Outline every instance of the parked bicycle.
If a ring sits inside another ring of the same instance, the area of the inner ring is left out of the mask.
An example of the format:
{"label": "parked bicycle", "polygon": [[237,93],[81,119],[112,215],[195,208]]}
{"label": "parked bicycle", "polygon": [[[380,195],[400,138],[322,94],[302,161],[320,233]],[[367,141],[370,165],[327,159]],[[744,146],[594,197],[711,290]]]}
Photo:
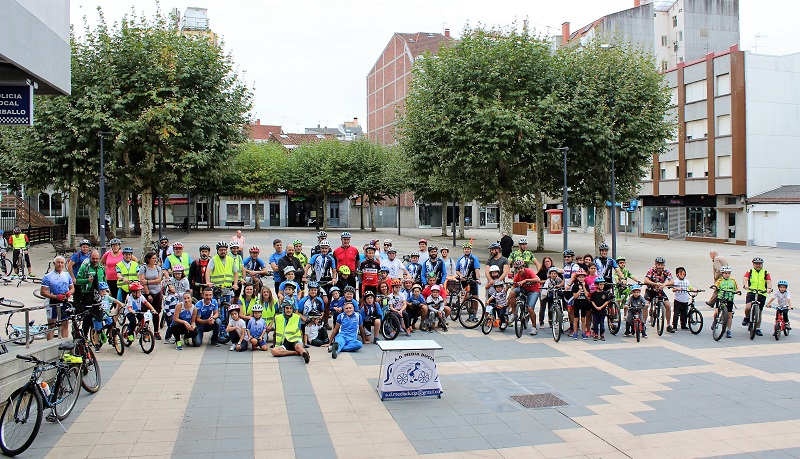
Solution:
{"label": "parked bicycle", "polygon": [[[28,330],[30,334],[26,336],[26,327],[12,324],[11,320],[16,312],[11,312],[8,316],[7,322],[5,328],[5,332],[9,339],[18,345],[26,345],[26,343],[33,343],[34,340],[43,338],[48,329],[48,325],[36,325],[34,320],[30,320],[28,324]],[[5,306],[14,305],[10,307],[23,308],[24,304],[20,302],[3,298],[0,298],[0,305]]]}
{"label": "parked bicycle", "polygon": [[233,291],[229,288],[224,288],[216,286],[213,286],[213,298],[216,299],[219,305],[219,316],[217,326],[219,327],[218,342],[223,345],[228,343],[231,340],[227,331],[228,315],[227,308],[222,306],[222,296],[233,296]]}
{"label": "parked bicycle", "polygon": [[404,330],[403,325],[402,317],[390,310],[388,303],[383,295],[377,295],[376,300],[380,306],[382,311],[382,315],[380,332],[385,340],[393,340]]}
{"label": "parked bicycle", "polygon": [[[48,422],[62,421],[71,413],[75,405],[81,389],[80,367],[83,358],[68,353],[75,349],[75,343],[65,342],[58,347],[62,354],[58,358],[48,361],[44,361],[32,356],[17,355],[17,358],[35,364],[29,381],[10,395],[0,418],[0,447],[5,455],[15,456],[23,452],[32,444],[40,429],[44,409],[51,409],[46,418]],[[44,372],[56,369],[56,375],[52,385],[43,379]]]}

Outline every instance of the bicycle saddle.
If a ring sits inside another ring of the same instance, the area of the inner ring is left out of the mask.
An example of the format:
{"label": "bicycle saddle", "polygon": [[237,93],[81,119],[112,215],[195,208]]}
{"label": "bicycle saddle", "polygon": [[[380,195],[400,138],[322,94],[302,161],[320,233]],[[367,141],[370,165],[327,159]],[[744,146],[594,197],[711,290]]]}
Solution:
{"label": "bicycle saddle", "polygon": [[76,345],[72,342],[63,342],[59,345],[58,350],[63,351],[70,351],[74,349]]}

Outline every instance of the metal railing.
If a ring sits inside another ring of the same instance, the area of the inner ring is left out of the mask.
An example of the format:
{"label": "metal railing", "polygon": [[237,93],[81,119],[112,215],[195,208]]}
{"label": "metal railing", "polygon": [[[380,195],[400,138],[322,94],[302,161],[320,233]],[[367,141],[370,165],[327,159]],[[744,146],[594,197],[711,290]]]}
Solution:
{"label": "metal railing", "polygon": [[25,331],[24,335],[13,338],[7,337],[4,339],[0,338],[0,355],[8,352],[5,343],[17,343],[24,339],[26,349],[29,349],[32,342],[35,337],[57,331],[60,327],[62,321],[61,316],[61,307],[56,307],[56,321],[53,326],[32,334],[30,329],[31,321],[29,312],[52,307],[52,305],[27,306],[17,307],[3,302],[4,298],[0,298],[0,306],[7,308],[7,310],[0,311],[0,316],[23,313],[25,320]]}

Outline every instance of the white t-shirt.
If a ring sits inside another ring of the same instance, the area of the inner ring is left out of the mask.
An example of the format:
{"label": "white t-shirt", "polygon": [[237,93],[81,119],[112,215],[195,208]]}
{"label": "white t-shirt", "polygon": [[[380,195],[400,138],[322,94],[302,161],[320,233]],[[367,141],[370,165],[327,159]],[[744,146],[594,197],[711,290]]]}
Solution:
{"label": "white t-shirt", "polygon": [[244,320],[240,318],[239,319],[235,321],[231,318],[229,322],[228,326],[240,327],[243,331],[246,327],[246,324]]}
{"label": "white t-shirt", "polygon": [[788,307],[788,300],[791,298],[790,293],[787,288],[786,292],[782,293],[779,291],[774,291],[774,297],[776,304],[777,302],[777,307],[782,308]]}
{"label": "white t-shirt", "polygon": [[311,341],[317,338],[319,334],[319,331],[321,327],[319,324],[312,324],[310,323],[305,325],[305,331],[309,341]]}
{"label": "white t-shirt", "polygon": [[683,303],[689,303],[690,297],[687,291],[685,291],[691,289],[691,285],[687,278],[681,279],[675,279],[673,288],[680,290],[675,293],[674,301],[679,301]]}

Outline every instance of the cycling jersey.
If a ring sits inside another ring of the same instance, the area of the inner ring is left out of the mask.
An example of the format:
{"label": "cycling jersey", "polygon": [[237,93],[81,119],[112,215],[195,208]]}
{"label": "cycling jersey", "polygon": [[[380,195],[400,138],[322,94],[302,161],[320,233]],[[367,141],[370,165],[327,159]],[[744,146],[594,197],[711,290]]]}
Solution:
{"label": "cycling jersey", "polygon": [[344,265],[349,267],[352,272],[356,271],[357,265],[357,261],[359,258],[359,253],[358,249],[353,246],[348,246],[347,248],[343,247],[339,247],[335,249],[333,254],[338,267]]}
{"label": "cycling jersey", "polygon": [[615,271],[618,267],[617,263],[613,258],[607,257],[599,257],[594,260],[595,266],[596,264],[598,274],[608,280],[612,279],[613,275]]}
{"label": "cycling jersey", "polygon": [[308,316],[311,311],[316,311],[322,313],[324,309],[324,303],[320,296],[311,297],[310,295],[303,298],[299,303],[298,308],[304,316]]}
{"label": "cycling jersey", "polygon": [[525,264],[526,268],[530,267],[530,265],[536,261],[535,255],[529,250],[521,250],[517,250],[512,252],[509,257],[509,263],[513,265],[514,261],[518,260],[522,260]]}
{"label": "cycling jersey", "polygon": [[331,272],[337,268],[336,261],[332,255],[322,255],[322,253],[311,256],[310,262],[314,275],[314,279],[319,282],[332,280],[333,272]]}
{"label": "cycling jersey", "polygon": [[475,271],[479,268],[480,263],[478,259],[475,255],[472,254],[468,255],[464,255],[459,258],[456,265],[456,269],[460,274],[462,278],[476,279],[476,275]]}
{"label": "cycling jersey", "polygon": [[413,278],[415,283],[421,283],[422,267],[419,263],[413,263],[413,262],[406,265],[406,269],[411,277]]}
{"label": "cycling jersey", "polygon": [[725,301],[733,301],[735,293],[738,291],[738,285],[735,279],[731,278],[726,279],[722,277],[715,283],[718,290],[718,298]]}
{"label": "cycling jersey", "polygon": [[577,263],[566,263],[563,268],[564,274],[563,272],[565,283],[565,289],[569,288],[571,284],[572,278],[573,273],[580,269]]}
{"label": "cycling jersey", "polygon": [[441,259],[438,258],[434,259],[427,259],[422,265],[422,274],[423,280],[427,281],[428,274],[432,272],[436,274],[436,283],[441,284],[444,277],[444,265]]}
{"label": "cycling jersey", "polygon": [[216,299],[211,299],[210,303],[206,304],[204,300],[197,301],[196,306],[198,310],[198,318],[205,320],[209,319],[213,314],[213,312],[219,309],[219,306]]}
{"label": "cycling jersey", "polygon": [[381,266],[379,261],[372,259],[365,259],[361,264],[359,268],[362,274],[361,284],[364,286],[372,286],[377,287],[379,282],[379,271]]}

